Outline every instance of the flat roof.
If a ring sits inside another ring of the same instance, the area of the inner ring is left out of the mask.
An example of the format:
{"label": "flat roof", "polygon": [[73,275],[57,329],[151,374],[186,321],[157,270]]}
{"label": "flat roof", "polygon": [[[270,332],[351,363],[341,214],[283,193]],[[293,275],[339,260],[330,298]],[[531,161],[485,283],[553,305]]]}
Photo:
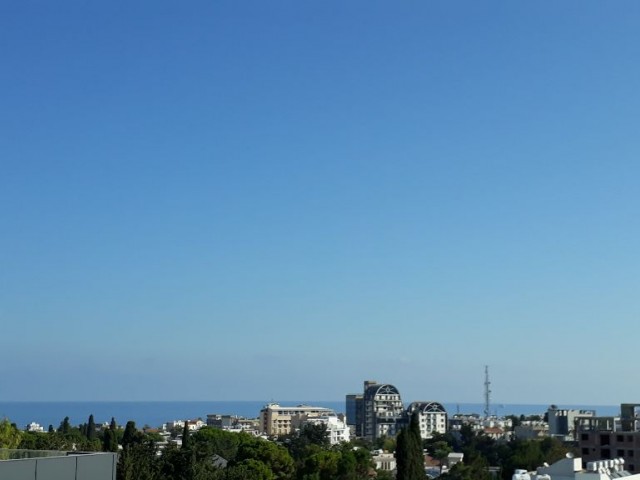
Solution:
{"label": "flat roof", "polygon": [[74,456],[97,455],[109,454],[112,452],[93,452],[71,451],[38,450],[18,449],[4,449],[0,448],[0,461],[15,460],[39,458],[60,457]]}

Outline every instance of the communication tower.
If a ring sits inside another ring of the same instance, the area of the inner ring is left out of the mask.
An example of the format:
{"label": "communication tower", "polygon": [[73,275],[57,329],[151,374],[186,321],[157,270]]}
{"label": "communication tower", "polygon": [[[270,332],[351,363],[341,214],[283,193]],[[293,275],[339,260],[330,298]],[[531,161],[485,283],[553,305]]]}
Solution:
{"label": "communication tower", "polygon": [[490,387],[491,383],[489,379],[489,367],[485,364],[485,371],[484,394],[484,413],[486,419],[490,416],[490,398],[491,392]]}

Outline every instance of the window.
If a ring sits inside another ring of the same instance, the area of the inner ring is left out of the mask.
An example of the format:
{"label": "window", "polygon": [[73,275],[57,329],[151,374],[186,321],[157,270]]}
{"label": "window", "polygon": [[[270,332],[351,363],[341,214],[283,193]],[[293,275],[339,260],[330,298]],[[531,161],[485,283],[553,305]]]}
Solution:
{"label": "window", "polygon": [[590,440],[589,439],[589,434],[587,433],[582,433],[581,436],[581,440],[584,441]]}
{"label": "window", "polygon": [[609,449],[607,448],[605,449],[601,449],[601,458],[604,459],[609,459],[611,458],[611,454]]}
{"label": "window", "polygon": [[610,436],[606,434],[602,434],[601,436],[600,434],[600,445],[604,446],[606,445],[610,445]]}
{"label": "window", "polygon": [[628,450],[627,453],[627,457],[632,458],[634,457],[634,450]]}
{"label": "window", "polygon": [[582,448],[582,455],[588,455],[589,453],[589,448]]}
{"label": "window", "polygon": [[616,453],[616,456],[619,457],[624,457],[624,450],[620,449],[618,449]]}
{"label": "window", "polygon": [[619,442],[623,442],[624,440],[624,436],[622,435],[617,435],[616,437],[616,441]]}

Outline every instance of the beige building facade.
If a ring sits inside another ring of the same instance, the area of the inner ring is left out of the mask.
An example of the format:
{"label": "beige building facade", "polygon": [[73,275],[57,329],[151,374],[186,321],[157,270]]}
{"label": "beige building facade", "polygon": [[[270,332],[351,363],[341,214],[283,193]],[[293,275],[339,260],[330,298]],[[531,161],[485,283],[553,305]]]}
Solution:
{"label": "beige building facade", "polygon": [[287,435],[293,432],[297,429],[309,418],[328,416],[335,416],[336,414],[332,409],[305,405],[289,406],[282,406],[276,403],[272,403],[265,406],[260,412],[260,426],[261,432],[269,436],[274,436]]}

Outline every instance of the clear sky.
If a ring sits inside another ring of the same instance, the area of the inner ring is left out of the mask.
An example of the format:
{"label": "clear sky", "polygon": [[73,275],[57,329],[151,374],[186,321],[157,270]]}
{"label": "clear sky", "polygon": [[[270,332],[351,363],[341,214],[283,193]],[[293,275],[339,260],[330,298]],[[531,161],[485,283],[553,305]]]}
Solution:
{"label": "clear sky", "polygon": [[636,361],[640,312],[640,3],[636,1],[379,1],[375,0],[81,1],[4,0],[0,10],[0,400],[141,400],[341,399],[347,393],[361,391],[365,378],[395,384],[406,401],[482,402],[484,365],[490,364],[495,402],[609,404],[640,401]]}

